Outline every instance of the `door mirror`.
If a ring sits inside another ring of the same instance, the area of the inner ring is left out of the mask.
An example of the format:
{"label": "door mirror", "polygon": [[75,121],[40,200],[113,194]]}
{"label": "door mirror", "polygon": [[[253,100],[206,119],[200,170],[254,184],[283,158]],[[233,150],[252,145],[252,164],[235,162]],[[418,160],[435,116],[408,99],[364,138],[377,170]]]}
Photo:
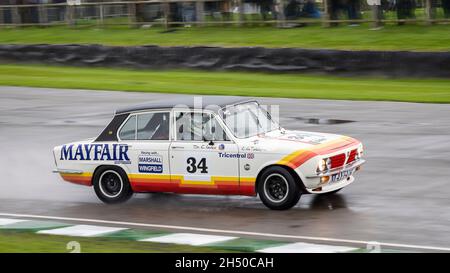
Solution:
{"label": "door mirror", "polygon": [[210,133],[208,137],[209,142],[208,145],[212,146],[214,145],[215,135],[215,126],[213,126],[210,128],[211,134]]}
{"label": "door mirror", "polygon": [[211,127],[210,130],[212,132],[204,132],[203,137],[203,141],[208,142],[210,142],[207,144],[211,146],[214,145],[215,135],[213,131],[214,131],[213,127]]}
{"label": "door mirror", "polygon": [[209,142],[208,145],[213,146],[214,144],[214,134],[212,134],[206,137],[204,134],[203,138],[204,143],[205,142]]}

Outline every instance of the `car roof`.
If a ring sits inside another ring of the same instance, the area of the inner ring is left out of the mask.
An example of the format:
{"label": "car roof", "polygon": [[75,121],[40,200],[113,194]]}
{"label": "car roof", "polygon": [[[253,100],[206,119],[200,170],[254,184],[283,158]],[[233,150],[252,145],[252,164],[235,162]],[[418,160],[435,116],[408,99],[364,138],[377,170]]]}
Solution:
{"label": "car roof", "polygon": [[170,109],[174,108],[205,109],[211,110],[216,112],[220,109],[227,106],[238,104],[246,102],[255,101],[251,99],[243,97],[235,96],[200,96],[190,97],[182,96],[184,97],[170,98],[163,100],[151,101],[135,105],[120,108],[116,110],[116,115],[120,114],[156,109]]}

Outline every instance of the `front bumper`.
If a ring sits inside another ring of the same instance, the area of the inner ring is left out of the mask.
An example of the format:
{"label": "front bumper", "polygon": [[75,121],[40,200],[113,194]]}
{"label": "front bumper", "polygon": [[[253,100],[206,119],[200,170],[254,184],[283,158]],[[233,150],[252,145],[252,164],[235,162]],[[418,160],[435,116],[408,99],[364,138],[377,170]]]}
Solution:
{"label": "front bumper", "polygon": [[[367,162],[363,159],[359,159],[349,164],[347,164],[341,167],[332,169],[327,171],[321,172],[311,175],[305,177],[309,183],[305,188],[308,193],[313,193],[317,194],[331,192],[345,187],[354,182],[355,178],[354,178],[353,174],[341,180],[336,181],[332,182],[331,179],[333,175],[338,174],[342,172],[355,170],[352,173],[359,170],[360,166]],[[322,178],[326,178],[326,181],[322,181]]]}
{"label": "front bumper", "polygon": [[306,191],[309,193],[314,194],[318,194],[330,192],[338,190],[347,186],[354,182],[355,180],[354,176],[350,176],[347,178],[337,182],[329,183],[325,184],[313,189],[306,188]]}

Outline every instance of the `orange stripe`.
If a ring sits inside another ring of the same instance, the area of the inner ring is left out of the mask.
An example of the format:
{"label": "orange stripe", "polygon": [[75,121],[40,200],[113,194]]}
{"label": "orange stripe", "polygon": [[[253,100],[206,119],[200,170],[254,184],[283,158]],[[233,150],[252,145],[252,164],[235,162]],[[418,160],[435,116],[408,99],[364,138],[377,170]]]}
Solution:
{"label": "orange stripe", "polygon": [[294,169],[299,167],[305,162],[315,156],[319,154],[324,154],[332,152],[335,150],[344,148],[355,145],[360,143],[359,141],[349,137],[341,137],[341,138],[324,143],[318,145],[313,147],[308,150],[299,150],[292,153],[286,156],[277,163],[285,166],[286,165]]}
{"label": "orange stripe", "polygon": [[164,179],[152,178],[146,179],[142,178],[136,179],[138,178],[131,178],[130,180],[131,182],[144,183],[178,183],[180,182]]}
{"label": "orange stripe", "polygon": [[194,183],[198,181],[185,181],[183,176],[173,176],[170,180],[170,176],[153,174],[146,177],[148,175],[136,174],[129,174],[130,182],[133,189],[137,192],[156,191],[154,192],[163,191],[185,193],[235,194],[254,195],[254,185],[256,178],[250,177],[244,177],[240,179],[239,177],[211,177],[211,181],[199,181],[204,183]]}
{"label": "orange stripe", "polygon": [[181,188],[194,188],[198,189],[207,188],[217,188],[217,184],[179,184],[178,186]]}
{"label": "orange stripe", "polygon": [[92,175],[90,174],[67,174],[61,173],[60,175],[65,181],[73,183],[82,185],[91,186],[92,184]]}

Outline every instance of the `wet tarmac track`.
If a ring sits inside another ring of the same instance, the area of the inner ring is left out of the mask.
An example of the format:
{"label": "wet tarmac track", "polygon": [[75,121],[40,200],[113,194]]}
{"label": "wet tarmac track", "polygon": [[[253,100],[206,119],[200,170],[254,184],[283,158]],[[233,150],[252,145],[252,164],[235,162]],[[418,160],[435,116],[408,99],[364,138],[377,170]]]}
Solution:
{"label": "wet tarmac track", "polygon": [[260,103],[280,105],[281,123],[284,128],[336,133],[349,135],[361,140],[366,146],[365,155],[368,162],[356,177],[357,181],[336,195],[327,197],[304,194],[296,207],[287,211],[269,211],[257,198],[243,197],[160,194],[138,194],[126,204],[115,206],[103,205],[96,197],[92,189],[63,182],[59,176],[51,172],[54,167],[52,146],[95,136],[102,130],[118,107],[150,100],[165,99],[180,95],[122,92],[41,89],[37,88],[0,87],[0,166],[1,171],[0,212],[33,214],[97,219],[256,232],[383,242],[450,247],[450,105],[385,102],[364,102],[284,99],[260,99]]}

